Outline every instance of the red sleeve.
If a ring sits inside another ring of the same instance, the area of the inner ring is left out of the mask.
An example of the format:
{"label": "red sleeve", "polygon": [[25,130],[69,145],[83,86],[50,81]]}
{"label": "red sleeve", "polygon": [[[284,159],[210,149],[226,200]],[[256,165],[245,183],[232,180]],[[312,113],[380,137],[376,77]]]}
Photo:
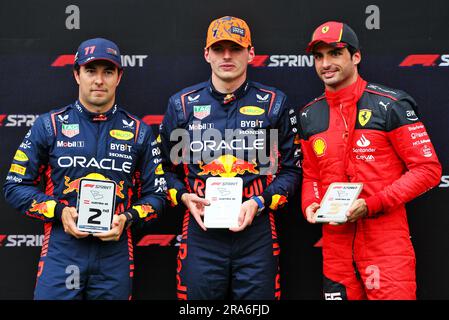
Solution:
{"label": "red sleeve", "polygon": [[303,139],[301,139],[301,147],[303,155],[303,160],[302,165],[303,171],[302,194],[302,209],[304,217],[305,215],[305,210],[308,206],[314,202],[320,203],[322,196],[322,189],[320,179],[320,175],[316,157],[310,145],[310,142]]}
{"label": "red sleeve", "polygon": [[442,169],[433,146],[422,122],[417,122],[400,126],[388,132],[388,136],[395,151],[404,162],[407,170],[401,177],[376,194],[366,199],[368,210],[368,216],[373,216],[380,212],[408,202],[437,185],[440,181]]}

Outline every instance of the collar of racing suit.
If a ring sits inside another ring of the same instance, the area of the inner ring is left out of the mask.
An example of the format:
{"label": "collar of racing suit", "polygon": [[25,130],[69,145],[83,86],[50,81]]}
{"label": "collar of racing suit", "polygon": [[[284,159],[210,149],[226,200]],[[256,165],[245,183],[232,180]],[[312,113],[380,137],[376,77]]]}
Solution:
{"label": "collar of racing suit", "polygon": [[117,104],[114,104],[112,108],[110,108],[107,112],[103,113],[97,113],[91,112],[85,108],[85,106],[78,100],[77,100],[74,105],[76,110],[83,116],[89,119],[90,121],[95,122],[102,121],[106,121],[110,120],[117,110]]}
{"label": "collar of racing suit", "polygon": [[355,105],[362,95],[367,84],[367,82],[358,75],[357,80],[352,84],[348,86],[337,91],[333,92],[326,90],[325,93],[326,99],[330,107],[338,107],[342,104],[343,105],[348,105],[352,106]]}
{"label": "collar of racing suit", "polygon": [[209,80],[209,89],[212,96],[219,101],[224,105],[231,103],[231,102],[239,99],[246,94],[247,91],[249,86],[248,80],[244,80],[246,81],[236,90],[232,93],[222,93],[216,90],[214,86],[213,85],[211,80]]}
{"label": "collar of racing suit", "polygon": [[345,149],[344,154],[343,165],[347,181],[352,181],[356,173],[354,165],[351,159],[350,149],[352,144],[357,115],[357,102],[361,97],[367,84],[368,83],[358,75],[357,80],[352,84],[335,92],[325,91],[325,96],[332,113],[334,114],[336,120],[340,118],[344,122],[344,127],[341,131]]}

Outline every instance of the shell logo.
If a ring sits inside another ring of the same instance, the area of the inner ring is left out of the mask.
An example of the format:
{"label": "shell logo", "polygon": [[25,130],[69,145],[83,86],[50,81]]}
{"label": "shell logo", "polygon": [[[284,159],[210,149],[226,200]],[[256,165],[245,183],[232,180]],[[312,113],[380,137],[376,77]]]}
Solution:
{"label": "shell logo", "polygon": [[320,157],[324,155],[327,147],[325,140],[321,138],[317,138],[313,143],[313,149],[317,157]]}

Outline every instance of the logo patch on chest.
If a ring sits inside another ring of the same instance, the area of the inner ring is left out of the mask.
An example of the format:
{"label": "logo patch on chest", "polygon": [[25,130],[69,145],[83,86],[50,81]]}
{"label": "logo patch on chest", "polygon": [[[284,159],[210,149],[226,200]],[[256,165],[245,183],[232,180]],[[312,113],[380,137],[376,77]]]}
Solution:
{"label": "logo patch on chest", "polygon": [[256,106],[244,106],[239,109],[240,113],[246,115],[252,116],[256,116],[264,114],[265,110]]}
{"label": "logo patch on chest", "polygon": [[201,120],[210,115],[211,107],[211,105],[197,105],[193,107],[194,113],[194,117]]}
{"label": "logo patch on chest", "polygon": [[317,157],[320,157],[324,155],[327,147],[327,145],[324,139],[320,138],[317,138],[313,143],[313,149]]}
{"label": "logo patch on chest", "polygon": [[372,115],[372,111],[369,109],[360,109],[358,115],[358,120],[361,126],[365,126],[369,121],[370,120]]}
{"label": "logo patch on chest", "polygon": [[62,133],[62,134],[70,138],[71,138],[79,134],[79,124],[64,124],[63,122],[62,127],[61,131]]}

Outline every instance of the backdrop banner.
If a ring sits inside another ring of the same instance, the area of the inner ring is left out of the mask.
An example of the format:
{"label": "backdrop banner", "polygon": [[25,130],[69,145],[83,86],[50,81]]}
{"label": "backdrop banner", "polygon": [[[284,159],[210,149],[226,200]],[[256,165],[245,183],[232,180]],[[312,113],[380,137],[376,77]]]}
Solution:
{"label": "backdrop banner", "polygon": [[[447,28],[449,17],[449,1],[360,1],[246,0],[235,2],[155,0],[42,1],[22,0],[0,2],[0,186],[4,183],[12,159],[19,144],[39,114],[68,105],[78,97],[78,88],[72,74],[73,57],[79,44],[87,38],[105,37],[117,43],[121,49],[124,75],[118,90],[118,101],[121,106],[139,116],[157,132],[170,96],[185,87],[207,80],[210,76],[210,68],[203,56],[207,28],[211,20],[226,15],[232,15],[246,19],[251,29],[256,56],[249,68],[249,76],[252,80],[281,89],[288,95],[292,106],[299,108],[323,92],[323,86],[315,73],[313,57],[304,51],[315,27],[327,20],[341,20],[349,24],[358,34],[361,45],[362,59],[360,74],[368,81],[407,91],[418,103],[420,117],[426,126],[443,167],[442,184],[407,204],[410,230],[417,257],[417,294],[419,299],[449,299],[449,243],[447,233],[449,222],[449,94],[449,35]],[[276,214],[280,249],[282,299],[322,299],[321,226],[308,224],[301,213],[300,196],[290,199],[288,206]],[[183,212],[169,208],[157,223],[134,231],[135,264],[133,299],[176,299],[176,257],[181,233]],[[0,299],[32,299],[43,236],[43,223],[26,217],[7,205],[1,193],[0,203]]]}

